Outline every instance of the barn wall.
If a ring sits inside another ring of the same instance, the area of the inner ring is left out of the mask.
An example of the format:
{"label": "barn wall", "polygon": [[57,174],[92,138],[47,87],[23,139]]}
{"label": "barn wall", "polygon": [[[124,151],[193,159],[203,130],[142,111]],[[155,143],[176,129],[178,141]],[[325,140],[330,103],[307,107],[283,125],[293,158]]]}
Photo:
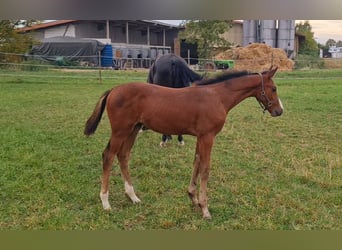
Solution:
{"label": "barn wall", "polygon": [[116,27],[110,26],[110,38],[113,44],[114,43],[126,43],[126,28],[118,27]]}
{"label": "barn wall", "polygon": [[150,45],[162,45],[162,39],[163,35],[162,32],[151,32],[150,37]]}
{"label": "barn wall", "polygon": [[106,38],[106,27],[105,23],[99,23],[89,22],[85,21],[87,22],[81,22],[77,24],[76,33],[76,37],[79,38]]}
{"label": "barn wall", "polygon": [[136,44],[147,44],[147,28],[146,26],[146,30],[142,29],[129,28],[129,43]]}
{"label": "barn wall", "polygon": [[178,31],[174,30],[168,30],[170,31],[166,31],[166,46],[169,46],[174,47],[174,39],[178,37]]}
{"label": "barn wall", "polygon": [[242,24],[240,23],[233,23],[233,25],[228,31],[223,34],[223,36],[226,40],[234,45],[238,45],[242,46],[243,42],[243,33]]}
{"label": "barn wall", "polygon": [[[83,21],[74,25],[76,26],[75,36],[79,38],[106,38],[106,26],[105,22],[89,22]],[[129,26],[129,36],[128,40],[129,44],[140,44],[147,45],[148,41],[147,30],[148,30],[147,26],[139,26],[135,27]],[[126,29],[125,25],[118,26],[113,22],[110,23],[109,37],[112,43],[126,43]],[[150,45],[157,46],[163,46],[163,30],[161,29],[155,30],[151,28],[150,31]],[[178,35],[178,30],[165,30],[165,45],[173,47],[173,41]]]}
{"label": "barn wall", "polygon": [[33,37],[35,39],[39,41],[43,40],[44,38],[44,34],[45,34],[44,30],[37,30],[35,31],[34,31],[30,33]]}
{"label": "barn wall", "polygon": [[[143,59],[135,61],[133,66],[136,67],[137,65],[146,67],[152,62],[148,60],[143,61],[146,58],[154,60],[159,55],[173,52],[174,46],[174,39],[178,37],[178,29],[169,26],[165,26],[151,22],[138,21],[112,20],[109,21],[109,33],[107,35],[107,24],[106,20],[81,20],[59,24],[53,27],[53,25],[38,29],[31,29],[37,40],[42,40],[46,38],[65,36],[69,36],[82,39],[95,39],[104,44],[112,44],[113,52],[113,58],[136,58]],[[124,63],[125,61],[117,61],[114,63]],[[127,39],[127,22],[128,24],[128,42]],[[150,62],[147,66],[146,62]]]}
{"label": "barn wall", "polygon": [[55,27],[51,27],[51,28],[45,30],[44,37],[44,38],[48,38],[60,36],[67,36],[74,37],[76,36],[75,31],[75,25],[71,24],[66,24],[68,25],[63,25]]}

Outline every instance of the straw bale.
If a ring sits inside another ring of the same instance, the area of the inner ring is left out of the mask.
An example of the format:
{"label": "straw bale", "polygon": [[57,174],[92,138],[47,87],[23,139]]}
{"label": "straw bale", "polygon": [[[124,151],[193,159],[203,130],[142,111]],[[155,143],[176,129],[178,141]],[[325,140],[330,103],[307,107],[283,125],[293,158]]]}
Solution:
{"label": "straw bale", "polygon": [[265,44],[254,43],[244,47],[239,47],[227,50],[220,53],[215,56],[215,59],[222,60],[235,60],[234,69],[238,70],[261,71],[268,69],[271,65],[278,66],[279,70],[287,71],[292,70],[294,66],[294,62],[290,59],[288,59],[286,54],[284,50],[279,48],[273,48]]}

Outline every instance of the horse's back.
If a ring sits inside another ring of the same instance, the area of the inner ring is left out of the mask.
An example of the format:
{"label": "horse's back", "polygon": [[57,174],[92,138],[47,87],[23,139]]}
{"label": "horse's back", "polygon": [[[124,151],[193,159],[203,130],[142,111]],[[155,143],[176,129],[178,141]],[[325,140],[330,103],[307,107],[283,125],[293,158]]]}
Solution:
{"label": "horse's back", "polygon": [[160,85],[168,87],[177,88],[189,87],[191,83],[198,80],[202,78],[201,76],[190,69],[185,60],[181,57],[177,56],[173,54],[168,54],[160,57],[155,61],[149,72],[148,78],[148,82],[151,83]]}
{"label": "horse's back", "polygon": [[153,84],[147,84],[143,82],[132,82],[128,83],[122,84],[113,88],[109,96],[109,99],[114,98],[119,98],[124,99],[131,102],[132,103],[135,99],[139,99],[146,98],[155,98],[156,96],[166,94],[166,95],[171,94],[171,96],[175,89]]}
{"label": "horse's back", "polygon": [[187,88],[170,88],[153,84],[148,84],[140,82],[132,82],[117,86],[112,90],[107,99],[107,106],[117,110],[122,109],[132,110],[141,112],[148,110],[153,110],[153,112],[160,110],[164,110],[165,113],[171,112],[178,113],[186,109],[195,110],[200,106],[204,106],[204,101],[211,100],[205,103],[206,106],[212,106],[212,104],[216,102],[214,93],[209,87],[195,86]]}

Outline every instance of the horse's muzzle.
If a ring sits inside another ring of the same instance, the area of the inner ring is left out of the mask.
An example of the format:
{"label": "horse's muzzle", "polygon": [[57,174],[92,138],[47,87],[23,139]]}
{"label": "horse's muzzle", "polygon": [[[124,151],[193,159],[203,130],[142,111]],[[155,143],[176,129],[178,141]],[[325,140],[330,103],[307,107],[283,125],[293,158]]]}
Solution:
{"label": "horse's muzzle", "polygon": [[272,111],[271,114],[272,117],[276,117],[282,115],[283,111],[283,109],[276,109]]}

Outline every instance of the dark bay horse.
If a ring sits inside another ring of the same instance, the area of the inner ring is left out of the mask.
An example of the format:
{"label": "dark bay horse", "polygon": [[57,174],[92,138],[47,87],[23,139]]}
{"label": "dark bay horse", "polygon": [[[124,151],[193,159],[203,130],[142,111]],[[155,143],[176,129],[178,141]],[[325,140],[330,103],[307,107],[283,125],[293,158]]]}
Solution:
{"label": "dark bay horse", "polygon": [[[128,166],[131,150],[139,130],[143,125],[157,132],[170,135],[185,134],[196,136],[197,141],[193,167],[193,172],[188,191],[189,196],[194,206],[200,207],[204,218],[212,218],[208,209],[207,187],[210,165],[211,152],[215,136],[220,132],[225,123],[228,112],[247,97],[255,97],[262,107],[274,117],[279,116],[283,113],[283,107],[277,94],[277,90],[272,78],[278,68],[271,69],[262,73],[254,73],[240,72],[227,74],[211,79],[201,81],[188,88],[167,88],[156,85],[140,83],[133,83],[123,84],[105,92],[100,98],[92,114],[86,123],[84,134],[89,135],[94,133],[100,121],[106,106],[112,132],[111,137],[103,153],[103,170],[100,196],[104,210],[112,209],[109,203],[109,182],[110,170],[115,156],[117,155],[124,181],[125,191],[133,203],[141,202],[134,191],[129,172]],[[199,194],[197,198],[197,187],[198,177],[200,177]]]}
{"label": "dark bay horse", "polygon": [[[173,88],[177,88],[190,87],[191,83],[202,79],[202,76],[191,70],[184,59],[174,54],[167,54],[158,57],[151,67],[148,74],[147,82],[149,83],[156,84],[161,86]],[[160,146],[165,146],[167,141],[172,139],[171,135],[163,135],[161,140]],[[182,135],[178,135],[178,140],[180,145],[184,145],[184,141]]]}

